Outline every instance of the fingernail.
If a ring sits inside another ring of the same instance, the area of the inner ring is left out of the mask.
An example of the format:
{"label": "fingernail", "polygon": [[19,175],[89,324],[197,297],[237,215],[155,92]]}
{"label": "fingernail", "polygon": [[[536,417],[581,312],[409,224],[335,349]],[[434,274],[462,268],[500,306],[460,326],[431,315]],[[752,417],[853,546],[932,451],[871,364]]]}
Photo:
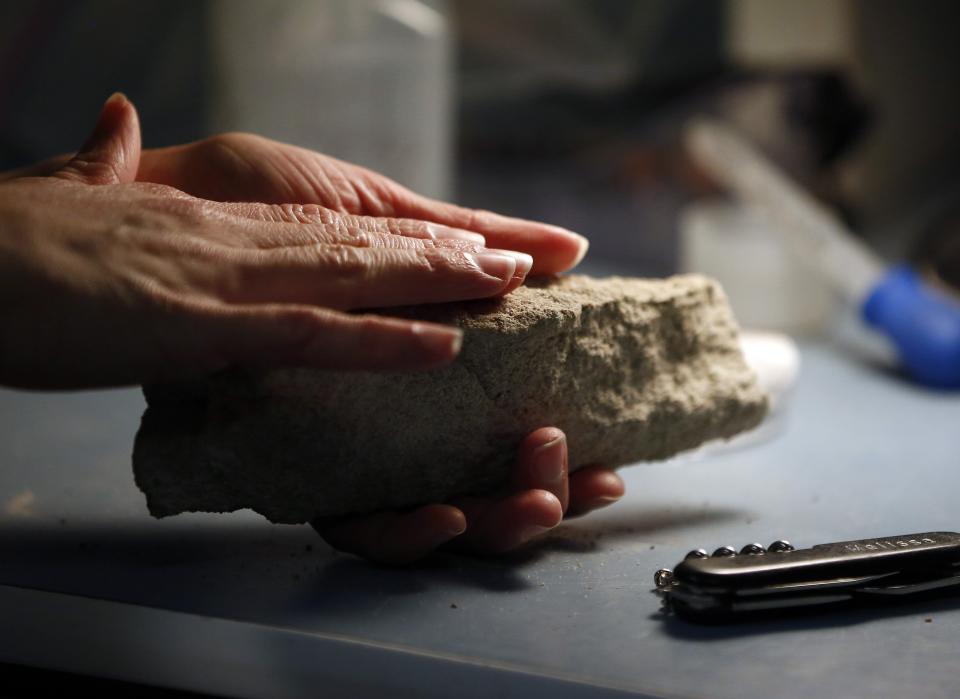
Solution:
{"label": "fingernail", "polygon": [[428,234],[435,239],[450,239],[461,240],[476,243],[480,245],[485,245],[486,241],[485,237],[478,233],[450,227],[439,224],[428,223],[426,227]]}
{"label": "fingernail", "polygon": [[589,243],[588,239],[581,235],[559,226],[549,226],[556,232],[572,239],[576,242],[578,249],[576,254],[568,269],[573,268],[582,261],[589,248]]}
{"label": "fingernail", "polygon": [[444,532],[449,540],[450,539],[462,535],[466,530],[466,523],[457,527],[453,527],[445,530]]}
{"label": "fingernail", "polygon": [[458,354],[462,345],[463,334],[461,330],[454,328],[444,328],[422,323],[413,323],[412,332],[419,340],[422,345],[428,349],[431,353],[440,357],[452,357]]}
{"label": "fingernail", "polygon": [[528,525],[519,531],[518,535],[520,543],[525,543],[551,530],[554,527],[548,527],[537,525]]}
{"label": "fingernail", "polygon": [[105,104],[111,104],[117,102],[122,102],[129,101],[125,94],[119,91],[111,94],[106,101]]}
{"label": "fingernail", "polygon": [[566,435],[560,434],[552,440],[536,448],[531,456],[531,467],[532,474],[537,484],[553,492],[559,489],[562,484],[564,475],[564,465],[563,452]]}
{"label": "fingernail", "polygon": [[623,496],[597,496],[589,501],[585,507],[581,506],[578,512],[583,513],[599,509],[610,505],[619,501]]}
{"label": "fingernail", "polygon": [[577,239],[580,247],[578,252],[574,260],[570,266],[572,268],[577,266],[582,260],[586,254],[589,248],[589,241],[585,237],[575,233],[566,231]]}
{"label": "fingernail", "polygon": [[533,259],[531,255],[525,253],[509,250],[492,249],[489,251],[498,254],[507,255],[513,257],[516,261],[516,265],[513,277],[524,278],[529,272],[533,264]]}
{"label": "fingernail", "polygon": [[426,535],[423,541],[425,552],[431,550],[435,549],[455,539],[466,531],[465,527],[458,530],[452,529],[438,529]]}
{"label": "fingernail", "polygon": [[492,276],[506,282],[512,279],[517,267],[517,259],[511,255],[499,254],[484,252],[485,253],[472,254],[467,256],[486,274]]}
{"label": "fingernail", "polygon": [[616,502],[620,500],[624,496],[616,496],[609,495],[605,496],[599,496],[594,498],[593,502],[604,504],[608,504]]}

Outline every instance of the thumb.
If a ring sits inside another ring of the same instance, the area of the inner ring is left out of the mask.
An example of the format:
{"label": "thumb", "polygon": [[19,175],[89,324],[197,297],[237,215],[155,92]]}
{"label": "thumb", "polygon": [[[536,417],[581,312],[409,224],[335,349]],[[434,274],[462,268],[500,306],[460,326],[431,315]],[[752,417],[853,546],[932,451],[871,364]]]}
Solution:
{"label": "thumb", "polygon": [[135,107],[122,93],[114,93],[104,104],[92,133],[76,155],[52,176],[93,185],[107,185],[133,182],[136,176],[141,152],[140,126]]}

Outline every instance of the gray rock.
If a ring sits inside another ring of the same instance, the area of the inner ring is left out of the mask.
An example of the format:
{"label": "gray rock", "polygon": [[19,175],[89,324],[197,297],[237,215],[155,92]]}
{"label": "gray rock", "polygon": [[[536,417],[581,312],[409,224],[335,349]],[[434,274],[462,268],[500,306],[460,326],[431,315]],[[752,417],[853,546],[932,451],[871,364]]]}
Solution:
{"label": "gray rock", "polygon": [[134,448],[134,473],[152,514],[159,517],[186,511],[229,511],[249,507],[275,522],[300,523],[314,518],[441,502],[454,495],[491,491],[506,481],[520,440],[537,426],[556,425],[567,432],[572,466],[604,464],[612,467],[666,458],[715,438],[727,438],[756,425],[766,413],[766,400],[741,355],[735,323],[719,285],[698,275],[651,280],[571,276],[530,283],[502,299],[389,310],[389,314],[458,324],[466,331],[461,355],[451,366],[429,372],[371,373],[291,369],[255,373],[230,371],[194,383],[146,387],[148,405]]}

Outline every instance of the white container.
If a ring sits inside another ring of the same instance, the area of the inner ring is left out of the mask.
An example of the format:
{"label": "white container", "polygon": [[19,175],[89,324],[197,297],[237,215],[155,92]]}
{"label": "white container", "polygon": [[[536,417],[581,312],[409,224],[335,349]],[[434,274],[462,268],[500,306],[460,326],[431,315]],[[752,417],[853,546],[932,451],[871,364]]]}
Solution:
{"label": "white container", "polygon": [[443,2],[408,0],[216,0],[211,4],[213,105],[210,126],[214,132],[249,131],[332,155],[377,170],[424,194],[443,198],[451,192],[452,115],[451,92],[452,57],[449,26]]}
{"label": "white container", "polygon": [[770,225],[761,212],[742,204],[710,201],[693,203],[683,212],[680,224],[680,267],[682,271],[700,273],[715,278],[723,286],[738,321],[745,328],[775,330],[796,335],[820,334],[826,330],[832,318],[835,305],[833,294],[817,274],[813,273],[778,243],[776,237],[769,234]]}

